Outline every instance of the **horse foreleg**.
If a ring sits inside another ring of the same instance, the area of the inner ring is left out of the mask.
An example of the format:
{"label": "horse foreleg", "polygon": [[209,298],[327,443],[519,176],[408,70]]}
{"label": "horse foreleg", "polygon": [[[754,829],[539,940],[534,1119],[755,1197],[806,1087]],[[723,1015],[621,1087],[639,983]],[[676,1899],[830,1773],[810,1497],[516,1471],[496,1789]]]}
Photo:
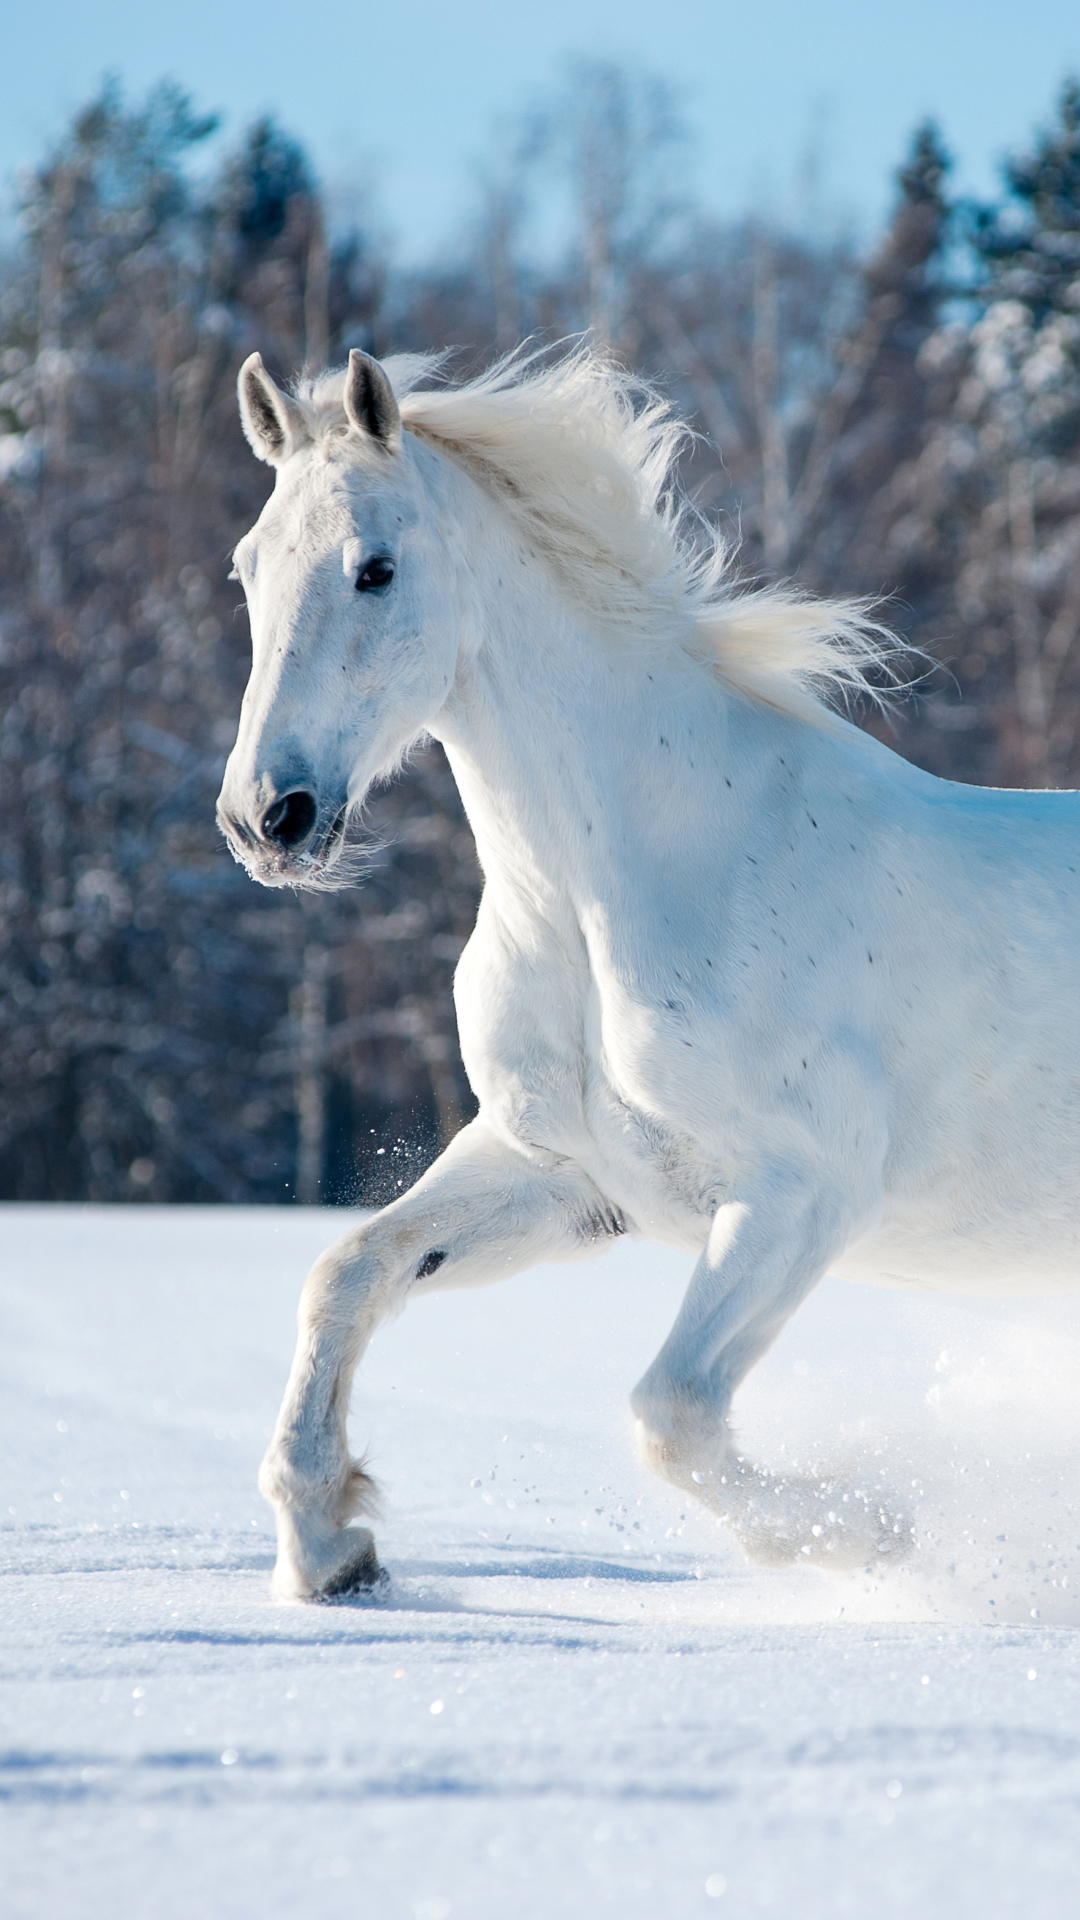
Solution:
{"label": "horse foreleg", "polygon": [[731,1400],[738,1383],[772,1343],[793,1311],[821,1277],[844,1244],[843,1207],[789,1173],[763,1182],[745,1203],[727,1205],[719,1211],[669,1337],[632,1396],[640,1452],[653,1470],[702,1502],[726,1521],[750,1559],[776,1566],[807,1559],[835,1567],[861,1565],[884,1554],[896,1557],[910,1545],[910,1529],[864,1494],[840,1490],[833,1483],[770,1473],[755,1467],[738,1450],[727,1422]]}
{"label": "horse foreleg", "polygon": [[278,1597],[296,1599],[326,1596],[373,1584],[379,1573],[372,1534],[347,1522],[375,1508],[373,1483],[348,1451],[346,1427],[353,1373],[378,1324],[418,1292],[492,1282],[546,1259],[569,1259],[596,1251],[623,1227],[618,1215],[574,1165],[549,1154],[526,1158],[475,1120],[406,1195],[337,1240],[315,1263],[304,1285],[298,1312],[298,1342],[283,1405],[259,1475],[260,1490],[276,1509],[279,1553],[272,1585]]}

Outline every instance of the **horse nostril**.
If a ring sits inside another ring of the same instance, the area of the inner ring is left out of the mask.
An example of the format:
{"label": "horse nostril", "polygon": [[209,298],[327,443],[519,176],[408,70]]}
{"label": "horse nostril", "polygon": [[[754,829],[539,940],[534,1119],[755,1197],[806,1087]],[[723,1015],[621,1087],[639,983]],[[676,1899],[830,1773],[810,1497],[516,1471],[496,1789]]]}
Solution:
{"label": "horse nostril", "polygon": [[261,824],[261,831],[264,838],[283,850],[290,851],[298,847],[311,836],[319,812],[315,796],[307,789],[297,789],[282,796],[266,813]]}

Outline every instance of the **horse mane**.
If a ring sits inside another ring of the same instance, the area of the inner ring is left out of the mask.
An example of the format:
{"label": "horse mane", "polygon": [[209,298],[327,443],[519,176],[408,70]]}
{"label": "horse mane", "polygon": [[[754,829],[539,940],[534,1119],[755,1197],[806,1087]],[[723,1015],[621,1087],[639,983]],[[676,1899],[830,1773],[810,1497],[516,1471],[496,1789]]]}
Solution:
{"label": "horse mane", "polygon": [[[823,724],[830,706],[865,696],[880,705],[883,688],[897,681],[891,663],[900,649],[892,635],[871,617],[870,602],[857,599],[811,599],[790,585],[748,586],[734,575],[731,548],[688,499],[679,481],[679,459],[693,434],[658,391],[587,343],[558,358],[520,348],[474,379],[455,385],[420,385],[441,374],[444,355],[398,355],[383,363],[399,402],[403,426],[463,468],[500,503],[534,552],[542,556],[591,625],[625,640],[682,645],[711,663],[731,687],[790,715]],[[298,382],[296,397],[315,442],[336,441],[346,428],[340,372]]]}

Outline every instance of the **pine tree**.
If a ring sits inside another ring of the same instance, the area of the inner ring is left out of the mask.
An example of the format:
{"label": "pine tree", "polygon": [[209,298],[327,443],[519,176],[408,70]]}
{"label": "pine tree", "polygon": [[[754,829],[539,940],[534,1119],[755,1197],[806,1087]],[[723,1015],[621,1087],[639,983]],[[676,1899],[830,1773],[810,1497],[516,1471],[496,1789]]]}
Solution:
{"label": "pine tree", "polygon": [[904,580],[888,579],[894,527],[906,507],[903,475],[922,450],[930,416],[931,377],[921,355],[937,326],[948,289],[945,265],[953,215],[943,189],[950,164],[936,128],[928,122],[916,130],[907,159],[897,171],[897,204],[884,238],[862,271],[859,315],[839,347],[839,368],[832,390],[823,395],[811,428],[794,506],[799,522],[804,577],[817,587],[844,577],[849,586],[873,593],[887,583],[900,589],[906,602],[922,587],[907,570]]}
{"label": "pine tree", "polygon": [[959,582],[966,626],[981,630],[968,658],[984,670],[982,693],[997,745],[996,777],[1039,785],[1067,778],[1080,750],[1080,526],[1075,503],[1080,495],[1080,88],[1072,81],[1064,87],[1055,124],[1037,136],[1031,151],[1006,163],[1004,206],[974,210],[969,228],[978,271],[975,290],[980,310],[968,333],[966,374],[957,411],[970,442],[979,494],[967,516]]}
{"label": "pine tree", "polygon": [[1052,312],[1077,312],[1077,287],[1080,282],[1080,82],[1070,78],[1061,91],[1056,124],[1038,135],[1032,153],[1011,158],[1005,166],[1005,182],[1011,206],[973,209],[972,242],[984,268],[983,295],[987,298],[1012,298],[1024,302],[1037,326]]}

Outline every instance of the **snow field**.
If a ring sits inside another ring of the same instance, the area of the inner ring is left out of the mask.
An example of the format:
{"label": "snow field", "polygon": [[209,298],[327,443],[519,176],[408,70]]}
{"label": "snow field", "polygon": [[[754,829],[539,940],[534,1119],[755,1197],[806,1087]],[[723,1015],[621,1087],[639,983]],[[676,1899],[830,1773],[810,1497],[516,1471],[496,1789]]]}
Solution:
{"label": "snow field", "polygon": [[421,1300],[378,1338],[355,1395],[354,1429],[386,1491],[378,1541],[392,1584],[378,1603],[282,1608],[268,1598],[273,1528],[253,1482],[290,1359],[296,1299],[307,1263],[347,1220],[323,1210],[10,1207],[0,1208],[3,1568],[0,1715],[0,1881],[11,1920],[348,1915],[430,1920],[727,1915],[1073,1916],[1080,1896],[1080,1520],[1080,1299],[977,1303],[825,1284],[800,1312],[736,1402],[741,1441],[763,1462],[835,1470],[908,1503],[919,1545],[907,1565],[876,1576],[750,1569],[716,1524],[638,1468],[626,1398],[669,1326],[691,1262],[660,1248],[623,1244],[590,1265],[541,1269],[494,1289]]}

